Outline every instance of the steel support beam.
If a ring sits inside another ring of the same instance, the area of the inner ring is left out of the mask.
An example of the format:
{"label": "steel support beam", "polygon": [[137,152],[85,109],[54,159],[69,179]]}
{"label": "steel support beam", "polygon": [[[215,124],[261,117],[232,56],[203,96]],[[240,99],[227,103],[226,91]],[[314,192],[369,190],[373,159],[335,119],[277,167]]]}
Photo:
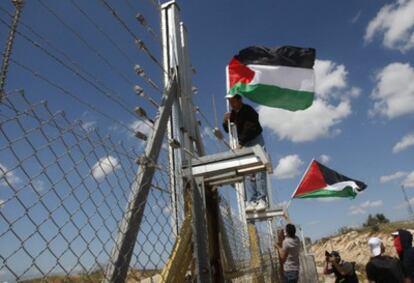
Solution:
{"label": "steel support beam", "polygon": [[148,140],[145,151],[144,159],[144,163],[140,165],[137,173],[137,177],[133,184],[124,216],[120,225],[118,234],[109,264],[107,268],[106,274],[104,282],[118,283],[122,283],[126,282],[126,278],[128,271],[131,258],[133,252],[148,196],[155,170],[154,163],[156,163],[161,149],[167,123],[171,112],[172,104],[176,96],[177,83],[174,76],[169,86],[163,95],[159,110],[158,118],[154,124],[154,129]]}

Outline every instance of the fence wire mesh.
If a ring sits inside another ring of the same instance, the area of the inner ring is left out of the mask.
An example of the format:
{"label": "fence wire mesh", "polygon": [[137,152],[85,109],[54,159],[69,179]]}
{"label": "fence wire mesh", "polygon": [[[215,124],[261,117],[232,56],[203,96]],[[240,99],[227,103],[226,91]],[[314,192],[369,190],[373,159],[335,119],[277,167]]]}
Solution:
{"label": "fence wire mesh", "polygon": [[[26,282],[66,280],[96,282],[103,278],[105,267],[109,260],[120,221],[124,212],[129,192],[138,168],[136,160],[143,152],[128,148],[121,143],[116,142],[109,136],[101,136],[97,130],[85,130],[82,126],[82,121],[71,123],[63,112],[52,112],[45,101],[38,103],[31,103],[21,91],[6,96],[0,105],[1,120],[0,129],[1,133],[0,146],[0,197],[1,201],[0,216],[0,235],[1,257],[0,276],[4,280]],[[164,152],[160,159],[162,165],[156,172],[148,199],[130,268],[130,277],[139,281],[160,271],[168,258],[176,238],[171,220],[171,195],[168,184],[168,165]]]}
{"label": "fence wire mesh", "polygon": [[230,282],[278,282],[279,275],[278,260],[274,244],[274,236],[269,232],[268,222],[263,222],[251,223],[246,230],[246,225],[241,219],[239,209],[237,203],[237,192],[232,186],[224,187],[219,190],[220,198],[220,214],[222,230],[221,244],[223,248],[224,260],[223,268],[226,279]]}
{"label": "fence wire mesh", "polygon": [[[0,196],[1,202],[0,215],[1,277],[13,282],[98,282],[102,280],[114,245],[119,225],[126,207],[129,192],[136,177],[137,159],[142,153],[142,149],[128,148],[123,144],[115,141],[109,136],[102,136],[95,129],[85,129],[81,120],[72,124],[63,112],[52,112],[46,102],[31,103],[21,91],[6,95],[0,106],[1,113],[0,166]],[[160,282],[162,271],[171,255],[183,222],[184,200],[182,190],[176,201],[177,207],[173,207],[171,189],[169,185],[169,165],[167,152],[164,148],[159,160],[135,246],[127,278],[128,282]],[[278,282],[280,276],[278,258],[274,248],[275,238],[269,231],[274,226],[266,222],[253,223],[254,234],[244,228],[238,209],[235,189],[231,187],[219,188],[220,244],[222,248],[222,268],[227,282]],[[312,268],[312,260],[302,254],[303,277],[315,272]]]}

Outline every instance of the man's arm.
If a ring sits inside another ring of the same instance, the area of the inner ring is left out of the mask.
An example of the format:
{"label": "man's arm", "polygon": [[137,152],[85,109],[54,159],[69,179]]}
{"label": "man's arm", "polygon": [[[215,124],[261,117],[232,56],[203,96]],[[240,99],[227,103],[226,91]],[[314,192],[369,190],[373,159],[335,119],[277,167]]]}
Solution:
{"label": "man's arm", "polygon": [[277,246],[279,256],[280,260],[280,263],[283,265],[286,261],[288,254],[287,250],[286,250],[279,246]]}
{"label": "man's arm", "polygon": [[288,249],[285,241],[279,241],[276,246],[276,247],[278,251],[280,261],[282,265],[285,263],[288,255]]}
{"label": "man's arm", "polygon": [[342,266],[336,262],[336,261],[335,257],[330,257],[330,261],[334,267],[341,275],[346,276],[344,275],[349,275],[352,271],[352,264],[348,262],[344,262],[344,263]]}
{"label": "man's arm", "polygon": [[227,134],[229,131],[229,121],[232,122],[233,122],[232,112],[226,112],[225,114],[224,112],[223,123],[222,125],[224,130]]}
{"label": "man's arm", "polygon": [[323,274],[327,275],[333,273],[333,269],[331,268],[329,268],[329,264],[327,260],[325,263],[325,265],[324,269]]}

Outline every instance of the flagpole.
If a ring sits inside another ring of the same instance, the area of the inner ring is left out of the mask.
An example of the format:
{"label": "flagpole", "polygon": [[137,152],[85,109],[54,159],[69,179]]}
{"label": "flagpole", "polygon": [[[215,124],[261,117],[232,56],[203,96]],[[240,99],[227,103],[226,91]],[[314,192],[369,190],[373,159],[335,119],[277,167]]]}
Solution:
{"label": "flagpole", "polygon": [[310,167],[313,162],[314,160],[315,162],[315,158],[312,158],[312,159],[309,164],[306,170],[301,178],[301,179],[296,187],[296,188],[292,194],[290,199],[289,200],[287,205],[286,206],[286,211],[290,205],[293,198],[295,194],[299,188],[299,187],[308,171],[309,171]]}
{"label": "flagpole", "polygon": [[[229,143],[233,150],[234,148],[234,144],[232,136],[231,129],[230,121],[228,119],[227,127],[228,125]],[[228,94],[230,86],[229,75],[228,70],[228,66],[226,66],[226,95]],[[228,99],[226,99],[226,102],[227,112],[230,112],[230,107]]]}

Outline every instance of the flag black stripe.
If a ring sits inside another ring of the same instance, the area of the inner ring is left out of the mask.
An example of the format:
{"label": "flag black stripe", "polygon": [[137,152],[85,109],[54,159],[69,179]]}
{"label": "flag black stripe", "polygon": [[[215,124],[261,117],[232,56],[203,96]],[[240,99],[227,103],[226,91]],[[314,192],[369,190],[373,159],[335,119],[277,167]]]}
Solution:
{"label": "flag black stripe", "polygon": [[316,161],[318,165],[322,174],[323,174],[325,181],[328,185],[332,185],[339,182],[348,181],[353,181],[357,184],[361,191],[365,189],[367,186],[366,184],[362,182],[348,177],[340,174],[337,172],[327,167]]}
{"label": "flag black stripe", "polygon": [[252,64],[280,66],[284,66],[305,68],[312,69],[314,65],[316,52],[314,48],[305,48],[289,46],[284,46],[280,47],[270,48],[258,46],[251,46],[240,51],[235,57],[238,61],[245,65]]}

